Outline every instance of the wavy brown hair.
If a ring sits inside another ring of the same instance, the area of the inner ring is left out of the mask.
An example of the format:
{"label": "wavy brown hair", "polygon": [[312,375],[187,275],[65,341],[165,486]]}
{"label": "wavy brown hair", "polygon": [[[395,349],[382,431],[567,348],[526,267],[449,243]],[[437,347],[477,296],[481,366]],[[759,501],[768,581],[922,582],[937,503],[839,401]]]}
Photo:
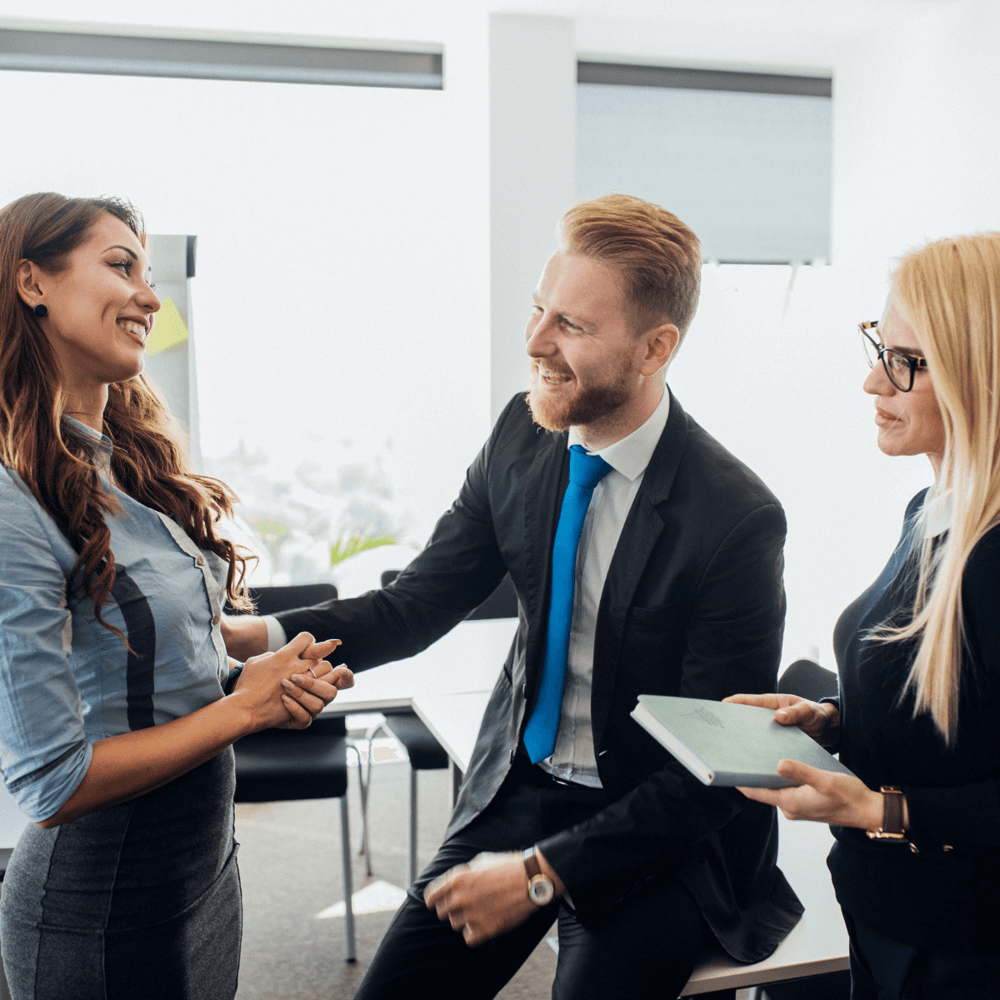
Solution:
{"label": "wavy brown hair", "polygon": [[[35,316],[17,292],[16,274],[22,261],[29,260],[44,271],[56,274],[67,266],[69,255],[84,241],[92,224],[105,213],[123,221],[144,244],[142,217],[126,202],[113,198],[67,198],[54,192],[23,196],[0,210],[0,462],[17,473],[78,553],[69,581],[74,592],[82,588],[94,602],[98,621],[125,641],[121,631],[103,620],[101,613],[115,579],[115,565],[106,518],[119,510],[117,499],[103,488],[91,444],[62,422],[66,404],[55,356]],[[128,381],[109,385],[103,430],[114,445],[110,469],[119,488],[138,501],[173,518],[199,547],[213,552],[228,563],[226,590],[231,603],[242,610],[251,608],[244,579],[251,556],[215,531],[221,516],[231,516],[237,496],[221,481],[194,473],[189,464],[184,436],[158,390],[143,374]]]}

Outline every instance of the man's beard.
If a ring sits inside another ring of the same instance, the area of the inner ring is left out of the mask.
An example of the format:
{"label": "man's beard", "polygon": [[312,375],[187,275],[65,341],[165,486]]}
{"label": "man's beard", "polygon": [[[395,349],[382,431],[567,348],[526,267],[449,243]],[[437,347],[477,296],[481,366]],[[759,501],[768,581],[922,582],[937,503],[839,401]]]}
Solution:
{"label": "man's beard", "polygon": [[610,415],[630,401],[634,394],[629,377],[630,373],[624,365],[606,381],[600,385],[582,386],[578,385],[576,391],[566,398],[554,399],[541,390],[542,377],[534,362],[531,366],[531,386],[527,398],[534,421],[542,427],[551,431],[565,430],[572,426],[583,426],[592,424]]}

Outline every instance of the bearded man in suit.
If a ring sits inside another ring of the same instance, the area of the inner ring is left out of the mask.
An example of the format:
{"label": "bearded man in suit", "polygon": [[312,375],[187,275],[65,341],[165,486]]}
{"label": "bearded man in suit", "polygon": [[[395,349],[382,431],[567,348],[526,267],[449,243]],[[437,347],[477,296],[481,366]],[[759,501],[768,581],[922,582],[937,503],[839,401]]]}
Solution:
{"label": "bearded man in suit", "polygon": [[[775,812],[730,789],[704,787],[629,717],[640,693],[720,699],[734,692],[770,692],[775,684],[784,614],[782,575],[785,520],[780,504],[761,481],[690,418],[665,386],[664,372],[696,311],[701,267],[699,240],[675,215],[640,199],[613,194],[573,206],[560,221],[560,244],[542,272],[527,329],[530,391],[511,400],[424,550],[387,589],[276,616],[285,632],[337,635],[344,643],[338,652],[355,671],[416,654],[463,619],[509,574],[519,601],[519,628],[491,699],[443,845],[398,912],[356,996],[366,1000],[423,995],[493,998],[558,919],[560,948],[553,996],[564,998],[677,996],[705,945],[718,942],[736,959],[755,962],[768,955],[801,915],[801,906],[776,866],[777,832]],[[226,632],[234,656],[263,651],[266,631],[259,618],[231,622]]]}

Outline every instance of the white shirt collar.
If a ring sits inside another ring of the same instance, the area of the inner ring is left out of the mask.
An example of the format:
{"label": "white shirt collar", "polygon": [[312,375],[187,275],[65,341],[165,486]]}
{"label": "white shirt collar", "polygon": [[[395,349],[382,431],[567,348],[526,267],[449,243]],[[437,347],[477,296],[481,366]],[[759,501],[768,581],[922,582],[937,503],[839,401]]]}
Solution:
{"label": "white shirt collar", "polygon": [[950,488],[939,491],[932,486],[928,491],[923,507],[923,519],[924,537],[933,538],[949,530],[952,524],[954,509],[954,496]]}
{"label": "white shirt collar", "polygon": [[[669,414],[670,392],[664,387],[662,398],[648,419],[637,429],[625,437],[599,451],[588,453],[600,455],[613,469],[632,481],[642,475],[648,465],[657,444],[664,430]],[[576,426],[570,427],[567,440],[567,448],[576,444],[584,445]]]}

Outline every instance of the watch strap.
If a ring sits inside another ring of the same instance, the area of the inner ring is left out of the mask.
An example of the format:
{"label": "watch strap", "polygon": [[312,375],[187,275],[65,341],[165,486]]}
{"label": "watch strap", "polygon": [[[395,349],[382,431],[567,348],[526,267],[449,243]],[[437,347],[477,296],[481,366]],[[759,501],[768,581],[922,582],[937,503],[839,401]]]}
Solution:
{"label": "watch strap", "polygon": [[241,664],[233,669],[231,669],[223,685],[223,690],[225,695],[231,694],[239,677],[243,671],[245,665]]}
{"label": "watch strap", "polygon": [[882,824],[878,830],[866,832],[870,839],[889,839],[904,840],[903,815],[903,794],[902,789],[896,786],[883,786],[879,789],[883,797],[883,815]]}
{"label": "watch strap", "polygon": [[542,874],[540,866],[536,854],[536,850],[535,846],[531,846],[523,851],[523,861],[529,883],[535,877]]}

